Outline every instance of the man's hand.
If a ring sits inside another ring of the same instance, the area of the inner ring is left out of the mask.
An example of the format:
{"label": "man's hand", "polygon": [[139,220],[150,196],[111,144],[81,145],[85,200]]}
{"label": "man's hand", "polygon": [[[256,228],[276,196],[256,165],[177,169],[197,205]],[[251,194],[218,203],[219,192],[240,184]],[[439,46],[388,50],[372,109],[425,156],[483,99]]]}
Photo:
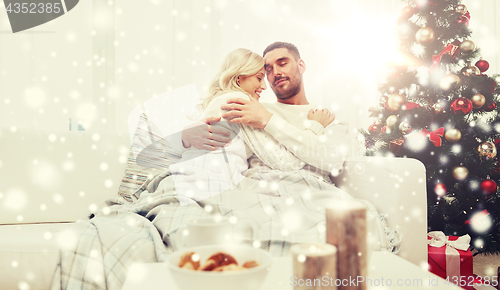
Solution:
{"label": "man's hand", "polygon": [[[231,140],[230,136],[230,132],[221,126],[217,126],[217,123],[222,119],[219,117],[209,117],[204,121],[197,121],[184,128],[182,132],[182,142],[184,147],[188,148],[192,146],[198,149],[207,150],[211,151],[219,149],[224,146],[228,144]],[[211,133],[209,131],[210,127]]]}
{"label": "man's hand", "polygon": [[326,109],[319,110],[317,109],[315,110],[311,109],[308,114],[308,116],[307,116],[309,120],[313,120],[318,122],[325,127],[326,127],[333,122],[335,118],[335,114],[331,113]]}
{"label": "man's hand", "polygon": [[221,107],[222,110],[228,111],[221,116],[230,120],[228,122],[239,123],[255,128],[260,129],[264,129],[272,116],[272,114],[266,110],[262,104],[256,100],[253,99],[247,100],[239,98],[232,98],[227,100],[227,104],[223,104]]}

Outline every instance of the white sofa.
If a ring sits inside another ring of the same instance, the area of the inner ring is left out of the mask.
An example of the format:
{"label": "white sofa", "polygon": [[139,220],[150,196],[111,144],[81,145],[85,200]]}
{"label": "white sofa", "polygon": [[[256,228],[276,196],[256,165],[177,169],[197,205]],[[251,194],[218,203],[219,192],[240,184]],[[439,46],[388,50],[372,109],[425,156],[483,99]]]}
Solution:
{"label": "white sofa", "polygon": [[[24,130],[14,132],[0,129],[0,171],[2,178],[0,185],[0,289],[49,289],[59,257],[59,247],[64,244],[64,231],[71,223],[88,215],[91,208],[109,198],[115,197],[125,169],[130,142],[129,135],[97,134],[83,131],[52,133]],[[389,227],[397,229],[404,235],[400,256],[420,266],[427,261],[427,209],[426,204],[425,169],[422,163],[412,159],[359,157],[348,158],[344,172],[334,180],[337,185],[354,196],[372,201],[380,212],[387,214]]]}

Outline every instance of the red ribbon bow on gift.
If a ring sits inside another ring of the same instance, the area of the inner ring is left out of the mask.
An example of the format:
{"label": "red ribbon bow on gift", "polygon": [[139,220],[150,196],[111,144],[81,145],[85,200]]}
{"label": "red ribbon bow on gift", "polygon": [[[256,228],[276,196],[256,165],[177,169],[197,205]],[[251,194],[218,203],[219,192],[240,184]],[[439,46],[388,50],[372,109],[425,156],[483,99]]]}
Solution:
{"label": "red ribbon bow on gift", "polygon": [[428,136],[430,140],[436,147],[440,147],[442,144],[442,138],[444,134],[444,127],[442,127],[438,129],[431,132],[425,129],[424,128],[421,132],[427,136]]}
{"label": "red ribbon bow on gift", "polygon": [[448,54],[452,56],[454,56],[454,55],[459,47],[460,43],[457,44],[456,40],[455,42],[448,44],[439,55],[434,55],[432,56],[433,62],[432,67],[431,65],[430,72],[431,72],[435,71],[440,63],[441,60],[444,55]]}

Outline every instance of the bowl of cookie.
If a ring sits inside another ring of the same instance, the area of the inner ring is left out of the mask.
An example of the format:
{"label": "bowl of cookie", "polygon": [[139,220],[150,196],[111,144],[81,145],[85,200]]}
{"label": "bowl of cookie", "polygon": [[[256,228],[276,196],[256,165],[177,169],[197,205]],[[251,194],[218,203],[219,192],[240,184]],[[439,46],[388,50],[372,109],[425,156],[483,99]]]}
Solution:
{"label": "bowl of cookie", "polygon": [[272,257],[269,252],[246,245],[206,245],[180,250],[170,255],[167,260],[168,267],[175,282],[180,290],[191,290],[195,289],[212,290],[256,290],[260,289],[266,278],[272,261]]}

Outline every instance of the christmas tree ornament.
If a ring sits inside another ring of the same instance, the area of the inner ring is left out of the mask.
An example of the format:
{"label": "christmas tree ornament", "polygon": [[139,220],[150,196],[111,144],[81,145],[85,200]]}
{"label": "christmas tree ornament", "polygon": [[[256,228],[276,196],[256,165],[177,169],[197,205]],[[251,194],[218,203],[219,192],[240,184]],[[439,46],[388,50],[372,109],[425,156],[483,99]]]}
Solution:
{"label": "christmas tree ornament", "polygon": [[467,41],[462,42],[459,47],[462,52],[467,52],[476,50],[475,49],[475,43],[469,40],[465,40]]}
{"label": "christmas tree ornament", "polygon": [[439,103],[434,103],[436,104],[432,105],[432,107],[434,110],[436,114],[443,113],[444,111],[444,107],[443,105]]}
{"label": "christmas tree ornament", "polygon": [[442,138],[444,134],[444,127],[442,127],[431,132],[426,129],[424,129],[420,132],[427,136],[434,146],[439,147],[442,145]]}
{"label": "christmas tree ornament", "polygon": [[483,194],[488,195],[495,193],[496,193],[497,189],[497,185],[496,182],[490,179],[489,180],[489,175],[487,179],[482,181],[480,187]]}
{"label": "christmas tree ornament", "polygon": [[472,96],[471,101],[473,105],[474,108],[481,108],[485,103],[485,99],[484,95],[480,94],[476,94]]}
{"label": "christmas tree ornament", "polygon": [[462,166],[456,166],[458,167],[454,167],[452,171],[452,174],[455,179],[459,181],[462,181],[466,179],[469,173],[469,171],[466,167]]}
{"label": "christmas tree ornament", "polygon": [[453,128],[452,129],[448,129],[445,134],[445,139],[449,142],[453,143],[458,142],[461,138],[461,131],[457,129]]}
{"label": "christmas tree ornament", "polygon": [[456,22],[459,24],[465,24],[463,25],[468,26],[470,21],[470,19],[464,15],[460,15],[457,20]]}
{"label": "christmas tree ornament", "polygon": [[467,11],[467,7],[463,4],[459,4],[459,6],[458,4],[455,10],[456,12],[462,14],[466,14],[468,10]]}
{"label": "christmas tree ornament", "polygon": [[421,27],[417,32],[415,36],[416,37],[416,41],[420,44],[425,45],[431,44],[434,40],[435,38],[434,31],[432,28],[428,27]]}
{"label": "christmas tree ornament", "polygon": [[399,126],[399,129],[403,135],[405,135],[411,132],[412,130],[412,128],[408,121],[402,121]]}
{"label": "christmas tree ornament", "polygon": [[401,110],[406,110],[404,111],[415,109],[415,108],[419,108],[422,107],[418,104],[413,102],[408,102],[403,105],[402,104]]}
{"label": "christmas tree ornament", "polygon": [[462,112],[463,114],[467,114],[472,111],[473,106],[472,102],[468,99],[467,98],[459,97],[452,103],[450,107],[455,114],[459,112]]}
{"label": "christmas tree ornament", "polygon": [[438,67],[440,63],[443,56],[446,55],[451,55],[454,59],[459,47],[459,43],[455,41],[455,42],[448,44],[442,51],[439,55],[433,55],[432,57],[433,63],[430,69],[431,74],[434,70],[435,72]]}
{"label": "christmas tree ornament", "polygon": [[400,110],[402,105],[406,103],[407,101],[406,97],[400,94],[394,94],[390,95],[387,102],[388,106],[391,111],[398,111]]}
{"label": "christmas tree ornament", "polygon": [[490,112],[496,109],[496,104],[494,103],[489,103],[484,109],[485,112]]}
{"label": "christmas tree ornament", "polygon": [[381,96],[379,99],[379,104],[381,107],[385,107],[388,101],[388,97],[386,96]]}
{"label": "christmas tree ornament", "polygon": [[475,64],[475,66],[479,68],[480,72],[484,72],[488,70],[489,68],[489,64],[486,60],[482,60],[482,59],[478,61]]}
{"label": "christmas tree ornament", "polygon": [[380,125],[383,125],[383,120],[379,118],[379,120],[378,118],[375,122],[375,124],[382,126]]}
{"label": "christmas tree ornament", "polygon": [[439,182],[439,183],[436,184],[434,188],[435,194],[439,197],[441,197],[445,195],[447,191],[447,188],[445,184]]}
{"label": "christmas tree ornament", "polygon": [[402,17],[407,18],[408,18],[412,17],[415,13],[415,8],[410,6],[406,6],[401,10],[401,13]]}
{"label": "christmas tree ornament", "polygon": [[393,129],[394,129],[394,128],[398,121],[398,117],[395,115],[390,115],[386,120],[386,124],[388,128]]}
{"label": "christmas tree ornament", "polygon": [[460,78],[456,75],[451,73],[448,73],[440,80],[439,85],[440,88],[445,91],[451,91],[456,89],[460,87],[461,83],[461,82]]}
{"label": "christmas tree ornament", "polygon": [[391,151],[396,154],[400,154],[402,149],[402,146],[405,141],[405,139],[404,138],[400,138],[398,139],[397,139],[390,141],[389,147],[390,151]]}
{"label": "christmas tree ornament", "polygon": [[465,66],[467,67],[462,68],[461,73],[464,75],[468,76],[475,75],[479,75],[481,74],[480,69],[475,66],[471,65]]}
{"label": "christmas tree ornament", "polygon": [[381,130],[381,126],[377,124],[374,124],[370,125],[368,129],[369,133],[373,135],[377,135],[380,134]]}
{"label": "christmas tree ornament", "polygon": [[490,160],[496,157],[497,153],[497,151],[494,143],[488,141],[480,144],[477,149],[480,157],[486,159],[486,160]]}
{"label": "christmas tree ornament", "polygon": [[392,133],[391,132],[391,129],[386,126],[383,126],[381,130],[381,133],[388,134]]}

